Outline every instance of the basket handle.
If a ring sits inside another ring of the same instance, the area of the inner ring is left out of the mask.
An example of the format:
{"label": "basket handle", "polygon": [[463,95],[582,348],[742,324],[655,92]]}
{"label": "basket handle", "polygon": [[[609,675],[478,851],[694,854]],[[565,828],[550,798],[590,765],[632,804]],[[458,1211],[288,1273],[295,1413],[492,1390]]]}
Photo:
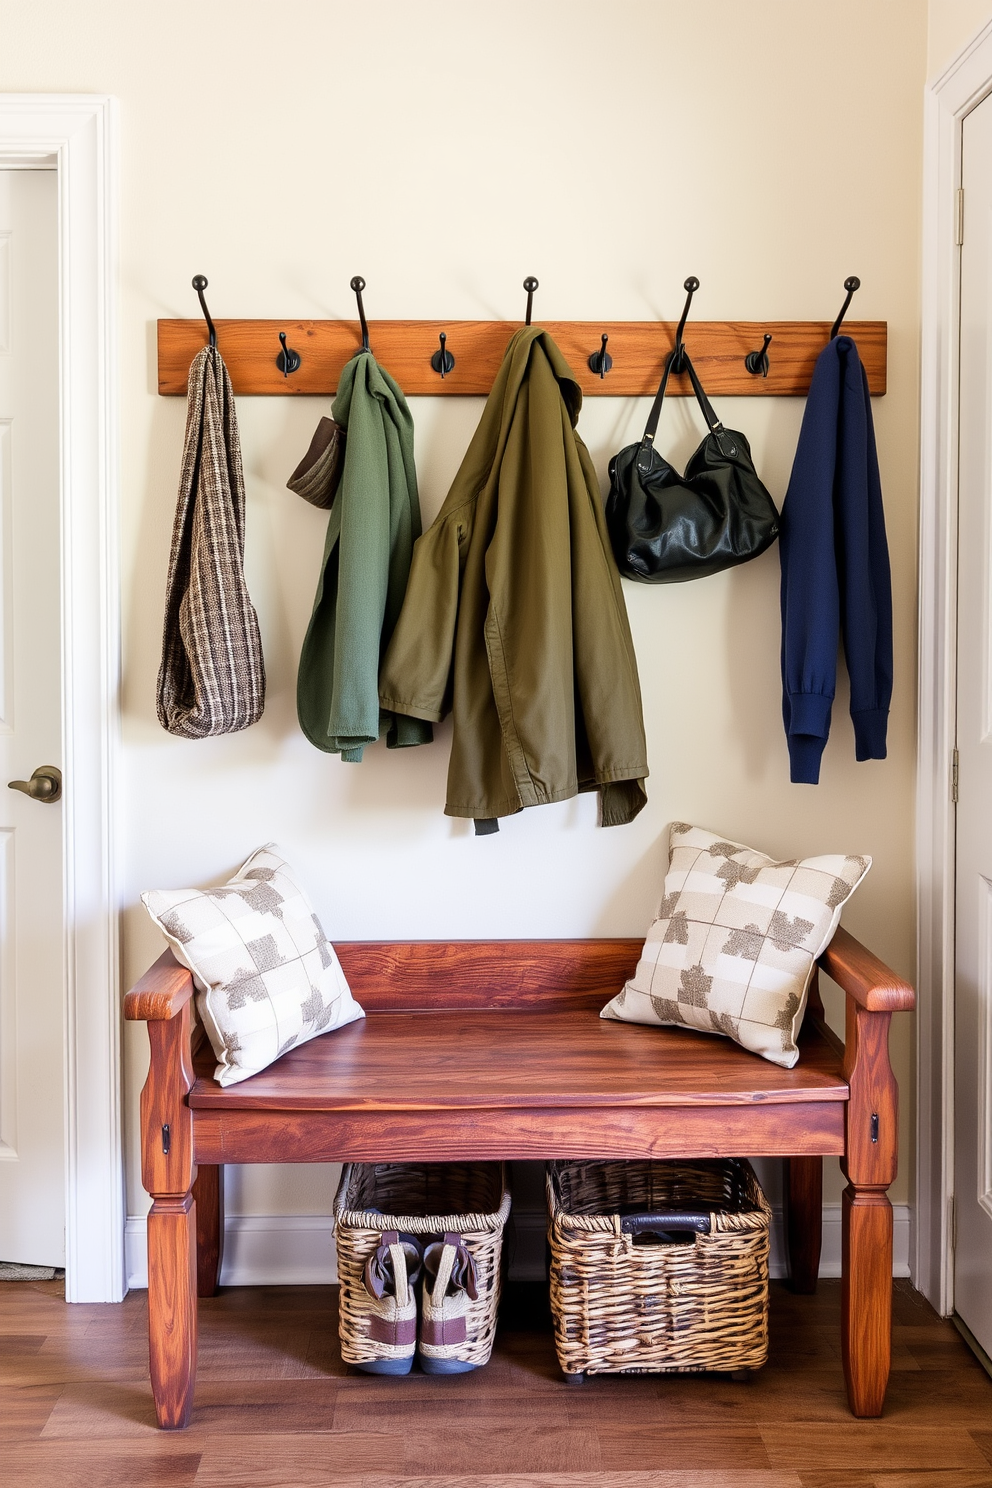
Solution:
{"label": "basket handle", "polygon": [[624,1234],[635,1235],[649,1233],[666,1234],[671,1232],[690,1231],[699,1234],[709,1234],[711,1227],[710,1212],[702,1210],[674,1210],[630,1214],[621,1217],[621,1229]]}

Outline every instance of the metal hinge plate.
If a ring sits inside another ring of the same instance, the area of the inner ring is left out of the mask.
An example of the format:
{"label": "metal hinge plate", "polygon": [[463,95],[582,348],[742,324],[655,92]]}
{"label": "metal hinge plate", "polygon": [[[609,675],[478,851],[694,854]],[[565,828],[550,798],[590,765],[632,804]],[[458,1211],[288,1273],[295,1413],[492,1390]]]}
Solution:
{"label": "metal hinge plate", "polygon": [[957,1234],[957,1221],[956,1198],[952,1194],[948,1199],[948,1222],[947,1226],[948,1236],[948,1244],[951,1251],[956,1250]]}
{"label": "metal hinge plate", "polygon": [[964,237],[964,187],[957,189],[956,196],[955,221],[955,245],[963,245]]}
{"label": "metal hinge plate", "polygon": [[952,751],[951,766],[951,799],[952,803],[957,804],[959,799],[959,753],[956,748]]}

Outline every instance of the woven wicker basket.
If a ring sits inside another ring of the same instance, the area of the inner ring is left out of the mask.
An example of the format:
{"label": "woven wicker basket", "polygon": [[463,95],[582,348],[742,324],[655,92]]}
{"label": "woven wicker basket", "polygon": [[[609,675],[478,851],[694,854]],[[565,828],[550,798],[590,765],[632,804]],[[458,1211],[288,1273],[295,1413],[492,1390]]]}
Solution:
{"label": "woven wicker basket", "polygon": [[346,1363],[361,1364],[377,1357],[377,1348],[366,1336],[367,1320],[360,1300],[365,1296],[362,1275],[366,1260],[378,1245],[383,1231],[392,1229],[424,1237],[439,1238],[446,1229],[459,1233],[476,1263],[478,1299],[470,1303],[466,1321],[467,1341],[462,1357],[476,1365],[486,1364],[492,1351],[501,1286],[501,1256],[503,1233],[511,1205],[502,1163],[394,1164],[351,1164],[344,1167],[334,1206],[338,1272],[340,1285],[339,1326],[342,1355]]}
{"label": "woven wicker basket", "polygon": [[[675,1372],[755,1370],[765,1363],[768,1347],[768,1265],[770,1210],[749,1163],[738,1160],[690,1162],[552,1162],[547,1169],[551,1257],[551,1299],[558,1359],[566,1375],[607,1372]],[[679,1243],[659,1243],[655,1236],[624,1233],[624,1214],[692,1209],[709,1211],[709,1233],[679,1234]]]}

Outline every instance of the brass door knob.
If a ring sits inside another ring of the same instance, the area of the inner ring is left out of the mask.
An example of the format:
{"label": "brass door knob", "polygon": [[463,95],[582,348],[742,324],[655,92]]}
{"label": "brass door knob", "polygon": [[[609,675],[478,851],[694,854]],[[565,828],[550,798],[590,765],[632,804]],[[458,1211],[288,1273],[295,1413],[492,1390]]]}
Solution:
{"label": "brass door knob", "polygon": [[16,780],[8,782],[8,788],[20,791],[32,798],[43,803],[54,803],[62,797],[62,773],[58,767],[46,765],[36,768],[29,781]]}

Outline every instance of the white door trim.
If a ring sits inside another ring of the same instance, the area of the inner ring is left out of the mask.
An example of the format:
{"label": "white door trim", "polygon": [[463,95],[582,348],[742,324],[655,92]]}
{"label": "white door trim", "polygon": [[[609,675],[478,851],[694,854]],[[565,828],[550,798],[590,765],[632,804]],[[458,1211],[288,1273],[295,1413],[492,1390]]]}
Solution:
{"label": "white door trim", "polygon": [[951,800],[951,763],[955,743],[958,388],[960,255],[957,239],[957,193],[961,180],[962,119],[992,90],[992,20],[928,88],[925,93],[922,294],[920,596],[917,827],[918,989],[916,1226],[913,1274],[917,1286],[944,1315],[953,1310],[953,1259],[949,1242],[950,1203],[953,1192],[953,1044],[955,812]]}
{"label": "white door trim", "polygon": [[69,1301],[118,1301],[125,1293],[118,938],[118,891],[115,813],[113,807],[119,726],[118,391],[117,338],[118,252],[117,110],[115,100],[102,95],[0,94],[0,164],[55,163],[59,176],[60,378],[63,700],[65,975],[66,1292]]}

